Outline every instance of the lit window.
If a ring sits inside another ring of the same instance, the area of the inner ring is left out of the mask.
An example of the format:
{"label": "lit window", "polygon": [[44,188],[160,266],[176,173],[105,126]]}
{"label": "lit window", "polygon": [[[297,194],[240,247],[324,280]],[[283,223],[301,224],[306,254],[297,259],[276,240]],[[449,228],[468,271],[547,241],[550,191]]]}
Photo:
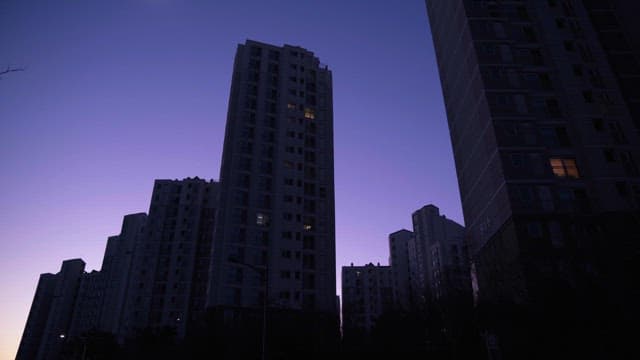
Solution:
{"label": "lit window", "polygon": [[315,114],[313,109],[309,108],[305,108],[304,113],[304,117],[308,119],[315,119]]}
{"label": "lit window", "polygon": [[260,213],[257,213],[256,218],[256,224],[259,225],[263,226],[268,225],[269,221],[269,219],[268,215]]}
{"label": "lit window", "polygon": [[562,177],[579,178],[579,173],[576,164],[575,159],[569,159],[551,158],[550,163],[553,173],[557,177]]}
{"label": "lit window", "polygon": [[292,103],[288,103],[287,106],[288,109],[292,109],[294,110],[296,109],[296,105]]}
{"label": "lit window", "polygon": [[307,230],[308,231],[312,229],[312,226],[308,224],[305,224],[304,226],[304,230]]}

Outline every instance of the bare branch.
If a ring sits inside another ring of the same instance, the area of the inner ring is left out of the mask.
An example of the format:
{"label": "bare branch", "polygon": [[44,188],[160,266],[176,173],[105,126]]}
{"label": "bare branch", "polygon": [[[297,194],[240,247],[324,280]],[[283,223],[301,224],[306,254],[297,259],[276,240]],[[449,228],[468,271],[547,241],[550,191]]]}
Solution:
{"label": "bare branch", "polygon": [[5,70],[0,70],[0,77],[5,74],[13,72],[24,71],[25,69],[23,68],[8,66],[7,67]]}

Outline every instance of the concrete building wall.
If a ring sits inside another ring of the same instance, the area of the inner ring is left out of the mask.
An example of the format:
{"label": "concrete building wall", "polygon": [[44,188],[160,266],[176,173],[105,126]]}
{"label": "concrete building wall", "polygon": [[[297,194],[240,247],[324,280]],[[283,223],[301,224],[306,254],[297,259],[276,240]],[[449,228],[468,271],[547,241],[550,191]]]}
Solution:
{"label": "concrete building wall", "polygon": [[211,305],[249,307],[261,306],[264,297],[262,272],[268,271],[268,302],[280,308],[315,311],[335,314],[335,232],[333,158],[332,74],[309,50],[289,45],[278,47],[249,40],[238,47],[235,59],[220,176],[221,190],[219,217],[216,229],[212,280],[209,299]]}
{"label": "concrete building wall", "polygon": [[412,266],[414,268],[415,256],[409,252],[414,249],[411,245],[414,241],[414,234],[410,231],[403,229],[389,234],[390,262],[389,260],[393,276],[394,301],[398,310],[405,311],[411,310],[413,306],[414,294],[414,290],[413,286],[415,282],[411,277],[416,275],[415,271],[412,272]]}
{"label": "concrete building wall", "polygon": [[57,275],[46,273],[48,274],[41,274],[39,279],[34,297],[21,340],[17,354],[16,360],[31,360],[36,359],[37,353],[43,338],[43,333],[49,316],[51,305],[53,301],[54,292],[58,279]]}
{"label": "concrete building wall", "polygon": [[101,272],[95,270],[89,273],[86,273],[81,276],[80,284],[69,330],[69,337],[74,337],[82,335],[89,331],[98,330],[105,296],[105,290],[104,279]]}
{"label": "concrete building wall", "polygon": [[[579,331],[569,332],[579,343],[592,336],[600,321],[617,324],[609,329],[620,328],[639,314],[631,300],[639,298],[638,292],[632,289],[628,269],[637,267],[639,240],[638,196],[640,141],[635,111],[638,73],[637,50],[625,38],[636,30],[621,9],[633,8],[633,1],[520,1],[506,2],[451,0],[428,0],[427,5],[446,107],[463,208],[475,270],[474,277],[479,302],[510,304],[524,313],[541,308],[588,319]],[[530,341],[533,322],[528,320],[528,326],[519,326],[519,334],[503,327],[502,336],[512,347],[504,353],[517,357],[517,341]],[[615,336],[607,335],[607,341],[593,339],[612,351],[619,351],[621,342],[613,345]],[[561,332],[560,317],[550,316],[548,330]],[[577,302],[582,305],[569,307],[562,304]]]}
{"label": "concrete building wall", "polygon": [[428,205],[413,213],[412,217],[414,228],[418,276],[420,289],[425,301],[436,300],[446,297],[449,291],[466,286],[470,286],[468,260],[466,253],[466,246],[464,238],[465,231],[464,227],[440,214],[439,209],[433,205]]}
{"label": "concrete building wall", "polygon": [[380,316],[394,310],[393,290],[394,276],[390,266],[382,266],[370,263],[364,266],[342,266],[342,307],[343,335],[347,337],[361,332],[368,333],[375,327],[376,321]]}
{"label": "concrete building wall", "polygon": [[146,213],[129,214],[124,217],[120,234],[116,236],[109,237],[104,256],[101,271],[102,277],[104,298],[100,316],[99,327],[100,330],[116,334],[120,331],[124,308],[130,281],[132,274],[132,265],[136,244],[140,242],[145,234],[144,229],[147,219]]}
{"label": "concrete building wall", "polygon": [[126,337],[135,335],[136,331],[147,328],[157,328],[166,326],[175,328],[179,337],[183,337],[186,333],[190,318],[204,310],[204,299],[208,282],[208,271],[218,189],[218,184],[213,181],[207,181],[196,177],[179,180],[156,180],[152,196],[149,213],[144,228],[144,232],[134,246],[130,277],[125,298],[125,308],[120,326],[119,334]]}
{"label": "concrete building wall", "polygon": [[70,325],[77,297],[80,280],[84,272],[85,263],[80,259],[64,260],[60,271],[56,276],[56,283],[53,292],[53,296],[46,323],[36,357],[36,359],[56,359],[65,341],[68,336]]}

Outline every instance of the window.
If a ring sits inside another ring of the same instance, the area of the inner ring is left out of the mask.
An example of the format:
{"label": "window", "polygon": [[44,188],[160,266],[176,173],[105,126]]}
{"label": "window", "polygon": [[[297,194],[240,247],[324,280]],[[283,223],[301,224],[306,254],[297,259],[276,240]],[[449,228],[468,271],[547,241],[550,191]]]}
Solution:
{"label": "window", "polygon": [[540,238],[543,236],[543,232],[541,223],[537,222],[531,222],[527,224],[527,229],[528,235],[532,238]]}
{"label": "window", "polygon": [[579,178],[579,173],[577,168],[575,159],[571,159],[551,158],[550,163],[553,173],[556,177],[560,177]]}
{"label": "window", "polygon": [[315,247],[315,238],[312,236],[304,236],[303,241],[303,249],[314,249]]}
{"label": "window", "polygon": [[250,171],[251,169],[251,158],[243,157],[241,157],[238,164],[238,169],[242,171]]}
{"label": "window", "polygon": [[256,216],[256,224],[262,226],[267,226],[269,223],[269,217],[267,214],[261,213],[257,213]]}
{"label": "window", "polygon": [[572,66],[573,72],[576,77],[582,77],[583,73],[583,70],[581,65],[577,64],[573,64]]}
{"label": "window", "polygon": [[259,197],[258,206],[264,208],[270,208],[271,204],[271,196],[266,194],[260,194]]}
{"label": "window", "polygon": [[251,56],[255,57],[259,57],[261,55],[262,49],[258,47],[254,46],[252,46],[250,52],[251,50]]}
{"label": "window", "polygon": [[616,162],[614,150],[610,148],[605,148],[607,149],[603,149],[603,153],[604,157],[607,162]]}
{"label": "window", "polygon": [[554,116],[560,116],[561,112],[560,107],[557,100],[553,98],[549,98],[545,100],[545,101],[547,112],[549,115]]}
{"label": "window", "polygon": [[522,154],[518,153],[514,153],[510,155],[511,159],[511,162],[514,167],[520,167],[523,165],[523,161]]}
{"label": "window", "polygon": [[261,176],[258,180],[258,189],[264,191],[270,191],[271,189],[271,187],[272,181],[270,177]]}
{"label": "window", "polygon": [[313,109],[309,108],[305,108],[304,111],[304,117],[308,119],[315,119],[315,113]]}
{"label": "window", "polygon": [[575,51],[575,47],[573,42],[571,41],[564,41],[564,47],[566,51],[571,52]]}
{"label": "window", "polygon": [[244,191],[239,191],[239,190],[235,192],[235,199],[234,197],[235,202],[239,204],[239,205],[246,206],[248,205],[248,192]]}
{"label": "window", "polygon": [[616,182],[615,185],[617,191],[620,196],[624,197],[628,195],[628,192],[627,187],[625,182]]}
{"label": "window", "polygon": [[600,132],[604,131],[604,123],[602,118],[593,118],[592,121],[593,126],[596,131]]}
{"label": "window", "polygon": [[296,109],[296,105],[293,103],[288,103],[287,106],[288,109],[294,110]]}
{"label": "window", "polygon": [[503,24],[498,22],[494,22],[493,24],[493,28],[494,32],[498,38],[505,38],[506,36],[506,34],[505,29]]}

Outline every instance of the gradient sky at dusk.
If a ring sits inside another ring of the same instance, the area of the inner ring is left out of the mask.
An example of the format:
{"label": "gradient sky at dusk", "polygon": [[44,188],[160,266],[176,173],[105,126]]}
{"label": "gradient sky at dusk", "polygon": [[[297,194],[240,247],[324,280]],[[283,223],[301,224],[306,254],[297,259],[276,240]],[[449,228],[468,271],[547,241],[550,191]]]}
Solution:
{"label": "gradient sky at dusk", "polygon": [[161,0],[0,0],[0,68],[10,64],[24,66],[28,70],[7,75],[0,80],[0,307],[0,359],[14,358],[40,272],[57,272],[63,259],[82,257],[87,263],[87,270],[99,269],[107,236],[117,234],[124,214],[147,211],[154,178],[180,179],[185,177],[218,178],[233,59],[237,44],[252,39],[277,45],[299,45],[312,51],[333,70],[334,90],[337,275],[342,264],[388,261],[387,234],[404,227],[411,229],[411,212],[428,203],[435,203],[445,215],[462,223],[457,183],[436,64],[423,0],[253,0],[215,1]]}

